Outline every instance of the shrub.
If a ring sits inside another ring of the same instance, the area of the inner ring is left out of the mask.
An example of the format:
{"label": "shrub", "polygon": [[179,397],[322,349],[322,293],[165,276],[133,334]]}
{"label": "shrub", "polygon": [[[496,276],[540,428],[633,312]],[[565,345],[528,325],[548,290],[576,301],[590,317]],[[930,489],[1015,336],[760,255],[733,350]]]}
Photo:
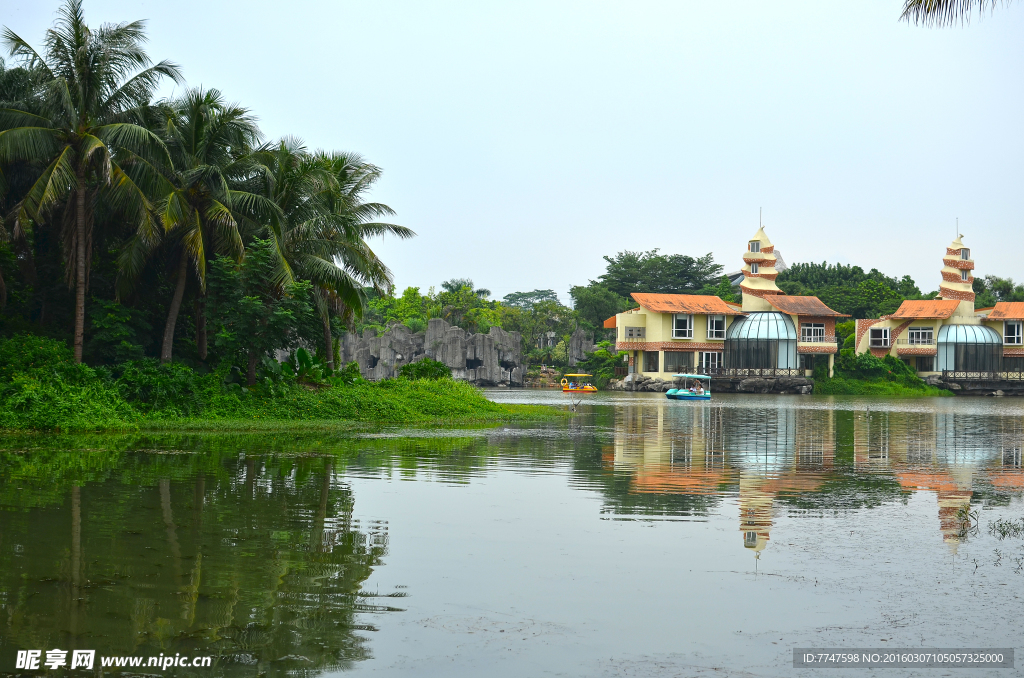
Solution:
{"label": "shrub", "polygon": [[399,371],[399,376],[410,380],[428,379],[435,380],[440,379],[451,378],[451,369],[443,363],[425,356],[419,360],[402,366]]}
{"label": "shrub", "polygon": [[72,351],[62,342],[47,338],[29,335],[17,335],[7,339],[0,339],[0,429],[79,430],[124,429],[133,427],[138,415],[120,396],[116,389],[107,384],[91,367],[74,363]]}

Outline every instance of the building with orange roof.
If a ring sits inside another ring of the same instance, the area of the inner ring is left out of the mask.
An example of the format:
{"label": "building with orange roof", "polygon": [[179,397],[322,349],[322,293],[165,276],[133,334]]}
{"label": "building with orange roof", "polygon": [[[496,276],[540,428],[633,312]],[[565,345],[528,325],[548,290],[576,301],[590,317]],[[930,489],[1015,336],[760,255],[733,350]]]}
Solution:
{"label": "building with orange roof", "polygon": [[897,356],[911,366],[923,377],[951,371],[967,375],[998,375],[1008,370],[1021,371],[1024,367],[1024,346],[1021,329],[1024,322],[1024,303],[999,303],[991,309],[976,310],[973,287],[975,263],[968,248],[964,246],[961,235],[948,246],[942,260],[941,279],[938,296],[931,300],[905,300],[895,313],[876,319],[860,319],[856,321],[855,344],[857,354],[869,352],[877,357]]}
{"label": "building with orange roof", "polygon": [[727,302],[715,296],[672,294],[632,293],[632,297],[640,306],[605,320],[604,327],[616,329],[616,350],[628,352],[629,372],[664,379],[675,373],[695,372],[741,376],[761,375],[766,369],[776,376],[810,376],[816,360],[827,360],[830,373],[838,347],[835,338],[835,319],[845,316],[829,308],[815,297],[786,296],[775,282],[777,275],[774,247],[762,226],[748,242],[743,257],[742,304]]}

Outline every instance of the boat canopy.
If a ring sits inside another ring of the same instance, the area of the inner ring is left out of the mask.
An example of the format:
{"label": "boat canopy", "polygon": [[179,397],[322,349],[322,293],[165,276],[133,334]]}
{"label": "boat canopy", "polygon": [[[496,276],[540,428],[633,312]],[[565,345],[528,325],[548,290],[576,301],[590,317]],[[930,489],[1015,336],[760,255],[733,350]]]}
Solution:
{"label": "boat canopy", "polygon": [[712,378],[708,375],[688,374],[673,374],[672,377],[677,378],[705,379],[709,380]]}

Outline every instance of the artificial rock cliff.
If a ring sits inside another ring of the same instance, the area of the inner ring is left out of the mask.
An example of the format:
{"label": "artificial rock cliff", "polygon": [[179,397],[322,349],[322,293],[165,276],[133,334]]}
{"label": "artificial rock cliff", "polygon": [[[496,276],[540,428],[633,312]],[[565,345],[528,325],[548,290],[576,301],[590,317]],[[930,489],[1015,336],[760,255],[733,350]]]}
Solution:
{"label": "artificial rock cliff", "polygon": [[341,364],[356,361],[364,378],[374,381],[397,376],[401,366],[427,357],[442,362],[451,369],[453,378],[467,381],[481,386],[510,385],[522,385],[525,369],[522,360],[520,334],[492,326],[487,334],[472,334],[441,319],[430,319],[426,332],[414,333],[404,325],[396,324],[379,336],[372,330],[366,329],[361,337],[351,333],[345,334],[341,341]]}

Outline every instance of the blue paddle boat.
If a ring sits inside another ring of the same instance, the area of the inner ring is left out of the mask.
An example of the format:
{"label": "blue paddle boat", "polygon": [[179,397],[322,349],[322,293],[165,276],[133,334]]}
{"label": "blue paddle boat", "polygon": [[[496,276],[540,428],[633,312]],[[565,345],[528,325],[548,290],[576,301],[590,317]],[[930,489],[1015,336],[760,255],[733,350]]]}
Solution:
{"label": "blue paddle boat", "polygon": [[[711,377],[706,375],[688,374],[673,374],[672,376],[677,379],[684,379],[684,387],[679,389],[675,388],[669,389],[666,393],[666,398],[674,400],[694,400],[707,401],[711,399],[710,383]],[[694,380],[693,384],[687,386],[687,380]],[[704,383],[706,380],[706,388]]]}

